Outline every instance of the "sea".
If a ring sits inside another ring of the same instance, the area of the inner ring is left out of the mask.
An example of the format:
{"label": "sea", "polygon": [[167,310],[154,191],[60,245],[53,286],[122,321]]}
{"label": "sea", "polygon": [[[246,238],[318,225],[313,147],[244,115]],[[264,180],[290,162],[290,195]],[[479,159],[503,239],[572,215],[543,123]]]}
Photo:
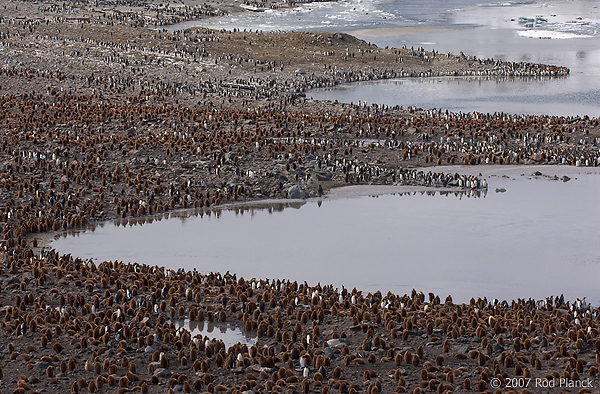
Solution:
{"label": "sea", "polygon": [[458,112],[508,113],[561,116],[600,117],[600,12],[597,1],[581,0],[517,1],[439,0],[339,0],[339,1],[302,4],[294,8],[245,13],[185,22],[166,27],[172,31],[195,26],[231,30],[235,28],[257,31],[295,31],[316,30],[332,32],[345,32],[381,47],[410,47],[456,54],[462,52],[466,55],[515,62],[530,62],[565,66],[570,69],[570,75],[564,78],[414,78],[350,84],[308,91],[308,96],[314,99],[410,106],[427,109],[433,108]]}

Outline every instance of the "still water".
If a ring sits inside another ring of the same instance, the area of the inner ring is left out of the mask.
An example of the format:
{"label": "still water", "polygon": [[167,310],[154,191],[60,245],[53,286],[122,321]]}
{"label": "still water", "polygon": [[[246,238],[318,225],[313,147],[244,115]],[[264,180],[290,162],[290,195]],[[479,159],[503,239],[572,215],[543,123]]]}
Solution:
{"label": "still water", "polygon": [[548,115],[559,116],[582,116],[600,117],[600,106],[595,92],[579,91],[569,91],[573,77],[559,78],[505,78],[499,79],[471,77],[458,78],[454,77],[410,78],[373,82],[362,82],[344,85],[333,88],[320,88],[309,91],[307,95],[315,99],[357,103],[362,102],[392,105],[412,106],[425,109],[435,108],[457,112],[472,112],[489,113],[502,112],[512,114]]}
{"label": "still water", "polygon": [[[537,298],[563,293],[569,299],[586,296],[587,300],[597,305],[600,301],[600,288],[596,285],[600,272],[600,245],[597,241],[600,206],[596,201],[600,190],[600,170],[558,166],[522,167],[447,167],[443,170],[462,173],[482,172],[489,185],[488,193],[477,196],[467,194],[412,191],[400,188],[343,188],[322,201],[290,202],[260,206],[236,207],[199,215],[177,215],[145,225],[106,223],[93,229],[58,237],[49,245],[60,252],[97,260],[123,260],[203,272],[230,271],[246,278],[278,278],[356,288],[365,292],[390,291],[400,294],[410,293],[413,288],[426,293],[431,291],[443,298],[450,294],[456,302],[467,302],[472,297],[484,296],[502,299]],[[538,170],[544,175],[531,176]]]}
{"label": "still water", "polygon": [[332,89],[311,90],[308,95],[316,99],[338,100],[344,102],[361,102],[446,109],[453,111],[493,113],[497,112],[600,117],[600,11],[597,1],[583,0],[513,1],[447,0],[340,0],[336,2],[307,4],[288,10],[271,10],[261,13],[248,12],[229,16],[186,22],[168,27],[170,31],[196,26],[230,30],[234,28],[265,31],[320,30],[335,32],[347,32],[381,47],[422,47],[427,50],[458,54],[462,51],[465,55],[519,62],[529,62],[567,66],[571,72],[567,78],[557,79],[483,80],[471,78],[459,80],[442,78],[390,81],[353,84]]}
{"label": "still water", "polygon": [[227,322],[192,321],[187,319],[173,321],[177,329],[180,328],[184,328],[190,332],[192,338],[198,335],[208,337],[211,339],[223,341],[227,349],[237,343],[245,344],[251,346],[257,342],[257,337],[256,332],[246,331],[242,328]]}

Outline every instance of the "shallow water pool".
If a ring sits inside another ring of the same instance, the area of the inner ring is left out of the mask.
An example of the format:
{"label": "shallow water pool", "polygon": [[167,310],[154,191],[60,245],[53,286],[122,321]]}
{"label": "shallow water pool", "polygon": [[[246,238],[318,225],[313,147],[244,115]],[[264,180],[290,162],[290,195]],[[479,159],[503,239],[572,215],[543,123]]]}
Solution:
{"label": "shallow water pool", "polygon": [[244,344],[248,346],[254,345],[257,341],[257,337],[256,332],[248,332],[237,326],[231,323],[223,322],[195,321],[190,321],[188,318],[183,320],[175,320],[174,322],[177,329],[183,328],[189,331],[192,337],[196,337],[198,335],[221,341],[225,344],[226,348],[228,348],[238,343]]}
{"label": "shallow water pool", "polygon": [[[107,223],[93,229],[58,236],[50,245],[60,252],[97,260],[122,260],[204,272],[234,272],[245,278],[276,278],[342,286],[372,292],[378,290],[404,294],[413,290],[437,293],[441,298],[451,294],[456,302],[467,302],[472,296],[504,299],[541,298],[562,293],[569,299],[586,296],[589,302],[600,303],[600,290],[596,283],[600,273],[600,245],[597,241],[600,212],[597,197],[600,192],[600,175],[597,170],[558,166],[520,167],[444,167],[448,171],[483,173],[489,184],[488,193],[477,196],[457,193],[422,192],[398,188],[345,188],[334,192],[324,200],[249,207],[186,216],[178,215],[143,225]],[[542,175],[532,176],[538,170]]]}

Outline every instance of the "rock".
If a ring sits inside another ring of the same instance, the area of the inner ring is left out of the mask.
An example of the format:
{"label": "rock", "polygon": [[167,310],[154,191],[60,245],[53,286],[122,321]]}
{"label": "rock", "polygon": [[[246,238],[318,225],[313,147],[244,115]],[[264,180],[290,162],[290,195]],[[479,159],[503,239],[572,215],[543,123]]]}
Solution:
{"label": "rock", "polygon": [[539,171],[536,171],[532,174],[535,176],[540,176],[543,174]]}
{"label": "rock", "polygon": [[55,366],[53,363],[49,362],[38,361],[33,367],[34,370],[39,371],[46,371],[46,369],[50,366]]}
{"label": "rock", "polygon": [[304,69],[300,68],[298,68],[297,70],[296,68],[295,74],[300,75],[306,75],[306,71]]}
{"label": "rock", "polygon": [[330,181],[332,178],[331,174],[326,172],[317,171],[313,171],[313,174],[315,178],[319,181]]}
{"label": "rock", "polygon": [[502,193],[506,192],[506,189],[504,188],[496,188],[495,191],[497,193]]}
{"label": "rock", "polygon": [[173,374],[168,369],[164,368],[158,368],[154,371],[154,375],[155,375],[158,377],[163,377],[167,378],[171,376]]}
{"label": "rock", "polygon": [[308,198],[308,196],[307,192],[297,185],[295,185],[290,187],[287,191],[287,198],[292,199],[303,199]]}
{"label": "rock", "polygon": [[252,368],[255,372],[260,372],[265,371],[263,372],[269,373],[273,371],[273,368],[267,367],[261,367],[257,365],[253,365]]}
{"label": "rock", "polygon": [[335,338],[327,341],[328,346],[331,348],[340,348],[344,346],[342,345],[348,345],[349,343],[349,341],[347,339],[343,338]]}
{"label": "rock", "polygon": [[562,177],[563,182],[568,182],[571,178],[565,175]]}
{"label": "rock", "polygon": [[330,347],[326,347],[324,350],[324,352],[325,356],[331,358],[329,359],[333,359],[335,354],[332,348]]}
{"label": "rock", "polygon": [[146,346],[144,351],[147,353],[153,353],[158,350],[158,347],[155,345],[150,345]]}
{"label": "rock", "polygon": [[470,349],[468,345],[463,345],[458,349],[457,353],[461,353],[468,354]]}
{"label": "rock", "polygon": [[226,161],[233,161],[236,156],[237,158],[238,153],[235,151],[230,151],[225,154],[225,157]]}

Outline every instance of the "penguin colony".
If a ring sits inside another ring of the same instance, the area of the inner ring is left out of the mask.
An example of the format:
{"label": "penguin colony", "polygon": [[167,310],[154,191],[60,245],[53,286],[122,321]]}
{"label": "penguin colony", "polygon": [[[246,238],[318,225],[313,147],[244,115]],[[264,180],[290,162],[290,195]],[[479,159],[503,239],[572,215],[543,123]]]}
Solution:
{"label": "penguin colony", "polygon": [[[415,291],[408,295],[381,294],[263,278],[239,278],[232,274],[186,272],[117,261],[93,262],[43,249],[41,240],[49,234],[113,219],[141,220],[188,208],[202,212],[225,204],[271,197],[287,197],[289,188],[298,184],[309,196],[318,196],[337,186],[352,184],[399,184],[453,188],[458,192],[485,191],[485,179],[435,169],[415,170],[417,166],[521,164],[600,165],[598,119],[447,112],[373,105],[314,102],[303,97],[309,87],[398,76],[454,75],[556,77],[569,73],[564,67],[494,61],[414,49],[382,49],[342,34],[229,32],[200,29],[172,34],[148,29],[140,14],[87,13],[82,2],[52,3],[9,2],[0,18],[0,216],[2,253],[0,257],[0,393],[82,392],[309,393],[495,392],[493,378],[590,379],[598,389],[598,312],[581,299],[572,304],[558,296],[544,300],[490,301],[480,298],[461,305]],[[182,320],[228,322],[256,335],[259,342],[231,346],[175,326]],[[531,386],[510,388],[503,383],[506,392],[536,392]]]}
{"label": "penguin colony", "polygon": [[[186,272],[115,261],[98,264],[49,251],[34,254],[32,249],[16,247],[9,250],[2,268],[4,274],[2,320],[3,337],[2,390],[8,392],[42,392],[44,387],[74,392],[199,392],[260,393],[283,392],[322,393],[493,392],[491,379],[567,379],[597,383],[598,314],[583,299],[571,304],[558,296],[541,301],[519,300],[511,303],[473,299],[467,304],[455,305],[449,296],[442,303],[438,295],[413,292],[409,295],[369,294],[326,286],[268,279],[245,279],[229,274]],[[196,335],[174,324],[185,319],[190,321],[231,322],[258,336],[258,342],[252,345],[238,343],[227,348],[222,341]]]}

